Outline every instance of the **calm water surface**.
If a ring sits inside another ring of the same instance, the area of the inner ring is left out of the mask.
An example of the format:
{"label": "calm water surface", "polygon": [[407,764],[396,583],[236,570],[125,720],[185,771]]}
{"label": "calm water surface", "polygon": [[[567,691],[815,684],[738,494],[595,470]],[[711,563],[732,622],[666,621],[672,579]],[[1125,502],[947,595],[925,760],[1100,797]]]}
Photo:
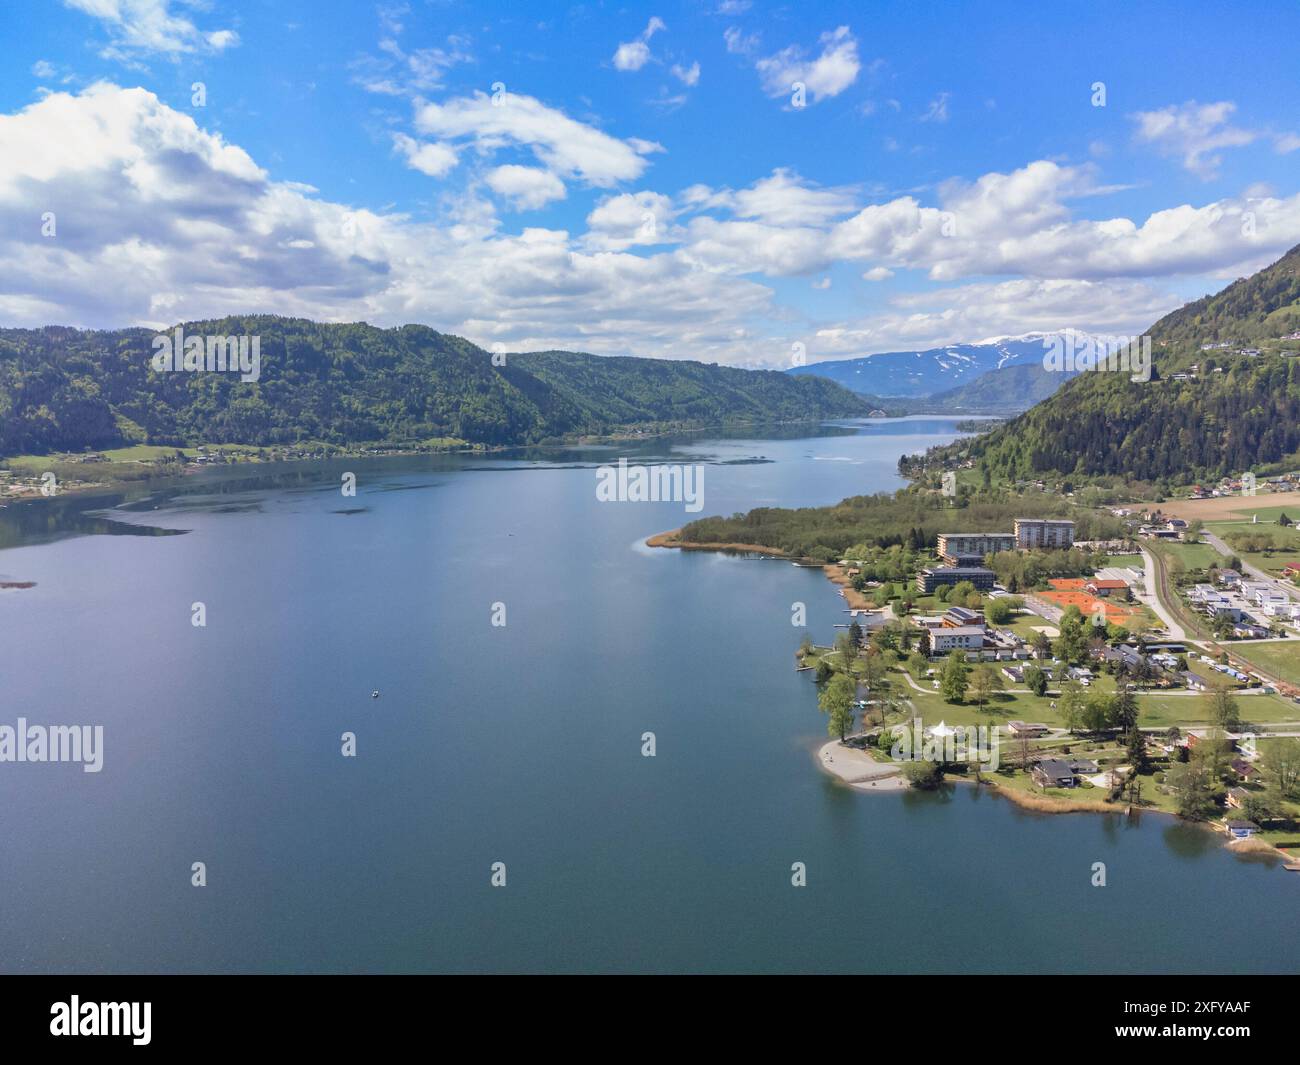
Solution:
{"label": "calm water surface", "polygon": [[[104,725],[104,771],[90,775],[71,765],[0,765],[0,970],[19,971],[757,970],[762,971],[1296,971],[1300,966],[1300,876],[1231,857],[1211,835],[1164,818],[1041,817],[964,787],[943,795],[859,795],[819,773],[812,758],[825,733],[810,681],[793,671],[792,602],[807,602],[812,634],[829,641],[843,604],[821,575],[782,563],[644,548],[644,536],[683,523],[681,504],[598,504],[593,465],[619,458],[706,463],[704,513],[729,513],[758,505],[814,505],[898,485],[897,456],[954,438],[951,420],[915,418],[749,439],[737,437],[476,458],[356,460],[279,470],[215,471],[153,495],[53,501],[0,509],[0,579],[37,581],[35,589],[0,593],[0,720]],[[340,757],[341,732],[357,733],[358,758]],[[1092,862],[1107,862],[1109,887],[1090,887]],[[355,499],[338,492],[342,471],[359,474]],[[790,887],[793,861],[807,863],[808,887]],[[190,887],[190,866],[207,863],[208,887]],[[206,604],[207,628],[190,626],[191,603]],[[656,733],[658,757],[640,756],[644,731]],[[505,861],[508,886],[491,888],[489,870]],[[490,625],[496,602],[505,603],[507,626]]]}

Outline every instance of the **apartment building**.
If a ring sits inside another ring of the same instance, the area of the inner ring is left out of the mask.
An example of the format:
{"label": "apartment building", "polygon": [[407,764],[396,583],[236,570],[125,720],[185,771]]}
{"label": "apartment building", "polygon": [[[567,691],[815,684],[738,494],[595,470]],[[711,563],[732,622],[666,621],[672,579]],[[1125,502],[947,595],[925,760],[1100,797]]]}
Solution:
{"label": "apartment building", "polygon": [[1067,549],[1073,546],[1075,523],[1071,520],[1043,519],[1014,519],[1014,534],[1015,546],[1021,549]]}
{"label": "apartment building", "polygon": [[974,561],[977,566],[987,554],[1014,550],[1016,545],[1015,535],[1011,533],[949,533],[937,535],[937,554],[949,565],[955,566]]}

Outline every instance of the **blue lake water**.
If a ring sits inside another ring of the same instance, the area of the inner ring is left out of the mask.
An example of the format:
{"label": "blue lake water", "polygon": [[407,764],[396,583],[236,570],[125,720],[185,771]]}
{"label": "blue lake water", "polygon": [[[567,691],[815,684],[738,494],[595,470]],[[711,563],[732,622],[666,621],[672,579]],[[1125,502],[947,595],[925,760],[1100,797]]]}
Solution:
{"label": "blue lake water", "polygon": [[[597,503],[594,465],[619,458],[705,463],[705,514],[763,505],[813,505],[898,486],[897,456],[954,438],[951,420],[917,418],[783,433],[781,439],[696,439],[500,456],[355,460],[290,468],[212,471],[144,497],[44,501],[0,511],[1,579],[37,581],[33,589],[0,593],[0,720],[104,725],[104,770],[89,775],[74,765],[0,764],[0,969],[7,971],[617,971],[1295,972],[1300,966],[1300,876],[1231,856],[1211,834],[1161,817],[1038,816],[964,786],[941,795],[860,795],[820,773],[812,756],[826,735],[810,680],[793,670],[792,602],[807,602],[811,633],[829,641],[844,604],[819,573],[778,562],[648,549],[644,537],[688,520],[680,503]],[[118,521],[184,535],[113,535],[84,510],[103,504]],[[208,887],[190,886],[192,862],[206,862]],[[342,471],[358,474],[356,498],[340,495]],[[340,756],[342,732],[357,734],[358,757]],[[807,864],[808,887],[790,886],[794,861]],[[1093,862],[1106,862],[1108,887],[1091,887]],[[506,887],[490,886],[492,863],[506,863]],[[207,627],[190,625],[192,603],[206,604]],[[645,731],[656,733],[657,757],[640,754]],[[506,626],[492,626],[493,603],[505,604]]]}

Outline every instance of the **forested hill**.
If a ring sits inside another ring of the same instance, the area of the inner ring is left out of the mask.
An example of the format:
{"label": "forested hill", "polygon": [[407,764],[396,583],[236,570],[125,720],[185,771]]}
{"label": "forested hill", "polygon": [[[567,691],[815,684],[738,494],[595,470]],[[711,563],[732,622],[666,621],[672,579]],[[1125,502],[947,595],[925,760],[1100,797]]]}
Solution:
{"label": "forested hill", "polygon": [[[933,450],[923,457],[904,459],[900,467],[912,474],[954,467],[969,460],[993,481],[1041,478],[1045,476],[1112,477],[1149,482],[1187,483],[1293,461],[1300,448],[1300,355],[1300,340],[1286,338],[1300,328],[1300,250],[1299,246],[1262,271],[1169,314],[1149,330],[1155,367],[1150,382],[1133,382],[1126,373],[1088,371],[1071,380],[1048,399],[987,434]],[[1259,349],[1260,355],[1241,354],[1242,349]]]}
{"label": "forested hill", "polygon": [[681,361],[602,357],[566,352],[507,355],[505,367],[493,367],[490,354],[466,340],[417,325],[382,330],[365,324],[329,324],[272,316],[249,316],[185,324],[186,335],[260,336],[261,372],[257,382],[241,382],[236,372],[155,372],[151,366],[155,330],[84,331],[63,327],[0,330],[0,455],[107,448],[132,443],[191,445],[201,443],[286,444],[303,443],[415,445],[446,437],[486,445],[527,443],[641,427],[682,428],[743,422],[862,416],[869,410],[862,399],[832,382]]}

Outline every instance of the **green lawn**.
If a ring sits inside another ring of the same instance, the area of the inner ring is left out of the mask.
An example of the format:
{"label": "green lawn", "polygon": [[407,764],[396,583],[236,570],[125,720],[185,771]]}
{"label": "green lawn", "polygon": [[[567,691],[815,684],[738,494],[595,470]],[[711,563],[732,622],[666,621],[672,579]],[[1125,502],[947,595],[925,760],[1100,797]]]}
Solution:
{"label": "green lawn", "polygon": [[1227,560],[1210,544],[1165,541],[1148,544],[1152,550],[1168,558],[1181,560],[1184,570],[1204,569],[1212,565],[1222,565]]}
{"label": "green lawn", "polygon": [[[1282,642],[1252,643],[1231,642],[1225,645],[1231,653],[1253,663],[1291,683],[1300,685],[1300,639],[1290,639]],[[1300,704],[1295,704],[1296,717],[1300,719]]]}

